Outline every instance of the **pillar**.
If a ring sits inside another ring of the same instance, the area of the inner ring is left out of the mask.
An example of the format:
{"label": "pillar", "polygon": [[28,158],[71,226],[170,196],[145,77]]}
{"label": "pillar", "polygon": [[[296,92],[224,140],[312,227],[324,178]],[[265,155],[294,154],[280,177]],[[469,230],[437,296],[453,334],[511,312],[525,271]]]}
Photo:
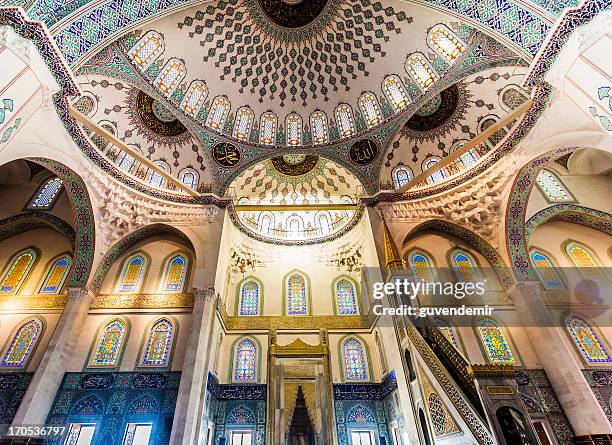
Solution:
{"label": "pillar", "polygon": [[196,444],[201,426],[202,412],[210,357],[209,356],[211,338],[216,306],[216,298],[214,288],[204,289],[194,289],[194,304],[190,338],[186,347],[170,440],[172,445],[191,445]]}
{"label": "pillar", "polygon": [[75,347],[90,306],[94,299],[94,294],[86,289],[80,288],[69,288],[67,292],[67,303],[60,317],[40,363],[36,371],[13,420],[13,425],[34,424],[45,424],[46,420],[66,370],[67,359]]}

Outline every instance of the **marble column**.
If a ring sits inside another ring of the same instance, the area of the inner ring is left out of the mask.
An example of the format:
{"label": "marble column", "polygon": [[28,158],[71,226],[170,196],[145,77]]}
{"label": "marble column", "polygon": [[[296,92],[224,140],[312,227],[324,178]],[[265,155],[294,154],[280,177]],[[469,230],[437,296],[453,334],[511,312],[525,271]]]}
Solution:
{"label": "marble column", "polygon": [[515,284],[508,292],[515,305],[517,313],[527,333],[529,338],[565,413],[577,436],[593,434],[612,434],[612,428],[602,408],[585,378],[575,359],[575,351],[568,346],[564,338],[564,327],[560,327],[553,319],[543,300],[539,283],[530,282]]}
{"label": "marble column", "polygon": [[216,298],[214,288],[205,289],[194,289],[194,305],[190,337],[186,348],[171,434],[170,443],[174,445],[194,445],[198,440],[207,381],[207,377],[210,357],[209,353],[216,306]]}
{"label": "marble column", "polygon": [[43,356],[13,420],[13,425],[32,424],[45,424],[46,420],[66,370],[67,359],[76,346],[77,340],[91,304],[94,299],[94,294],[86,289],[80,288],[69,288],[67,292],[67,303],[60,317]]}

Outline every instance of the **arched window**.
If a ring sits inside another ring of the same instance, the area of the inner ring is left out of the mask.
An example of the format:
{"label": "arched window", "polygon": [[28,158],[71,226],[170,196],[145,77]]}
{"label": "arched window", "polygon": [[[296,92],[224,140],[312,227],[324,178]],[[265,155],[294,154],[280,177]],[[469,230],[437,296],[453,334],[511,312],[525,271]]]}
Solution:
{"label": "arched window", "polygon": [[598,281],[605,280],[605,273],[595,255],[590,248],[585,245],[572,240],[571,242],[566,243],[565,248],[567,254],[574,265],[579,271],[584,278]]}
{"label": "arched window", "polygon": [[57,294],[61,293],[67,276],[70,271],[72,264],[72,258],[68,255],[63,255],[53,260],[43,281],[39,291],[40,294]]}
{"label": "arched window", "polygon": [[[160,174],[154,170],[150,168],[148,176],[148,181],[152,186],[162,188],[165,182],[165,178]],[[170,169],[166,162],[160,161],[155,161],[155,165],[165,172],[169,174]]]}
{"label": "arched window", "polygon": [[260,121],[260,134],[259,138],[261,144],[266,145],[273,145],[275,142],[276,130],[277,122],[277,118],[275,114],[271,112],[266,112],[261,115]]}
{"label": "arched window", "polygon": [[351,280],[347,278],[341,278],[335,282],[335,293],[338,315],[358,315],[358,309],[357,296],[355,286]]}
{"label": "arched window", "polygon": [[287,303],[287,315],[308,315],[309,310],[308,305],[308,294],[309,290],[307,287],[307,282],[304,276],[297,272],[293,272],[285,280]]}
{"label": "arched window", "polygon": [[584,320],[575,316],[569,316],[566,321],[566,326],[574,342],[585,360],[589,363],[609,363],[612,361],[610,357],[602,343],[592,327]]}
{"label": "arched window", "polygon": [[432,278],[432,262],[428,255],[420,250],[411,252],[408,258],[408,263],[416,275],[419,280],[423,280],[430,281]]}
{"label": "arched window", "polygon": [[32,319],[23,323],[15,332],[10,342],[6,348],[4,356],[0,363],[0,367],[15,368],[19,368],[25,366],[39,339],[43,328],[41,321],[37,319]]}
{"label": "arched window", "polygon": [[138,292],[141,287],[148,263],[148,262],[145,256],[141,254],[135,254],[127,259],[124,264],[117,290],[119,292]]}
{"label": "arched window", "polygon": [[12,257],[5,269],[5,271],[0,282],[0,295],[15,295],[19,290],[27,278],[39,254],[33,248],[28,248],[19,252]]}
{"label": "arched window", "polygon": [[328,130],[327,117],[325,113],[321,111],[316,111],[310,115],[310,122],[312,137],[313,142],[315,145],[328,142]]}
{"label": "arched window", "polygon": [[134,168],[136,165],[136,159],[131,155],[126,152],[120,151],[120,155],[117,159],[118,166],[122,169],[126,171],[131,173]]}
{"label": "arched window", "polygon": [[[442,180],[446,177],[446,173],[444,168],[441,168],[428,177],[428,181],[432,184]],[[423,162],[422,167],[422,171],[424,172],[431,168],[440,162],[440,158],[435,156],[430,156]]]}
{"label": "arched window", "polygon": [[228,99],[222,96],[217,96],[213,101],[213,103],[211,107],[207,118],[206,125],[212,129],[216,130],[220,130],[222,129],[228,114],[230,108],[230,104]]}
{"label": "arched window", "polygon": [[95,346],[90,357],[88,367],[95,368],[114,368],[118,366],[121,354],[127,335],[127,324],[122,319],[116,318],[106,324],[99,335]]}
{"label": "arched window", "polygon": [[182,254],[176,254],[167,260],[163,277],[161,289],[162,292],[182,292],[186,276],[188,264],[188,260],[186,256]]}
{"label": "arched window", "polygon": [[258,355],[256,343],[250,338],[244,338],[235,346],[233,372],[233,382],[255,382],[257,379],[257,363]]}
{"label": "arched window", "polygon": [[501,92],[501,102],[504,107],[508,110],[512,110],[517,108],[525,102],[528,98],[526,94],[516,86],[509,86]]}
{"label": "arched window", "polygon": [[467,168],[476,163],[478,159],[476,152],[474,150],[470,150],[460,155],[460,157],[459,158],[464,168]]}
{"label": "arched window", "polygon": [[420,87],[424,92],[438,80],[438,75],[425,57],[425,56],[420,53],[413,53],[406,59],[405,68],[407,72]]}
{"label": "arched window", "polygon": [[399,112],[408,105],[409,99],[405,90],[399,78],[393,75],[385,78],[383,82],[383,90],[386,96],[388,101],[393,105],[395,112]]}
{"label": "arched window", "polygon": [[357,339],[353,337],[349,337],[342,342],[342,353],[344,368],[345,381],[368,381],[368,376],[367,361],[365,349],[361,342]]}
{"label": "arched window", "polygon": [[73,104],[73,107],[80,112],[85,115],[91,117],[96,113],[97,109],[97,101],[96,97],[92,93],[88,92],[83,92],[82,96]]}
{"label": "arched window", "polygon": [[545,196],[547,200],[552,202],[573,201],[569,193],[561,183],[555,174],[548,170],[544,169],[539,172],[536,181],[539,189]]}
{"label": "arched window", "polygon": [[[495,132],[487,138],[487,144],[492,148],[494,147],[506,136],[507,132],[505,128],[501,128]],[[487,117],[481,121],[479,125],[480,129],[480,132],[482,132],[496,123],[498,119],[495,117]]]}
{"label": "arched window", "polygon": [[396,190],[408,184],[413,177],[412,171],[409,167],[402,165],[397,165],[392,172],[392,176]]}
{"label": "arched window", "polygon": [[548,255],[537,249],[530,250],[530,260],[541,282],[546,289],[562,289],[565,287],[559,275],[559,274]]}
{"label": "arched window", "polygon": [[341,136],[346,137],[354,135],[355,129],[352,110],[350,106],[346,104],[342,104],[337,107],[335,111],[336,119],[339,131]]}
{"label": "arched window", "polygon": [[438,330],[443,334],[446,338],[455,348],[459,349],[456,335],[453,328],[449,323],[444,320],[440,318],[435,318],[433,321]]}
{"label": "arched window", "polygon": [[237,110],[234,126],[233,133],[234,137],[240,140],[245,140],[249,138],[251,130],[254,115],[252,110],[247,107],[242,107]]}
{"label": "arched window", "polygon": [[297,146],[302,144],[302,120],[300,116],[295,113],[290,113],[286,118],[286,137],[287,145],[293,146]]}
{"label": "arched window", "polygon": [[143,71],[147,69],[151,64],[155,60],[164,52],[164,42],[162,36],[158,33],[154,31],[149,31],[131,48],[128,54],[132,61]]}
{"label": "arched window", "polygon": [[301,217],[296,215],[293,215],[287,219],[287,235],[291,238],[298,238],[304,231],[304,223]]}
{"label": "arched window", "polygon": [[147,334],[142,359],[141,366],[148,367],[168,367],[172,348],[175,334],[175,325],[167,318],[162,318],[154,322]]}
{"label": "arched window", "polygon": [[362,112],[366,120],[368,127],[371,128],[378,124],[382,121],[382,116],[376,96],[372,93],[364,93],[359,99],[359,105]]}
{"label": "arched window", "polygon": [[509,344],[504,333],[497,322],[489,318],[484,318],[478,325],[477,329],[481,339],[488,359],[491,363],[498,364],[513,364],[515,360]]}
{"label": "arched window", "polygon": [[186,69],[184,63],[178,59],[172,57],[165,65],[155,80],[155,85],[167,96],[171,95],[179,84],[186,74]]}
{"label": "arched window", "polygon": [[260,232],[263,234],[269,234],[271,230],[274,230],[274,218],[272,214],[268,212],[260,214],[259,222]]}
{"label": "arched window", "polygon": [[469,253],[463,250],[459,249],[454,249],[451,254],[451,260],[452,266],[457,273],[459,279],[465,282],[470,282],[475,281],[477,277],[476,272],[476,263],[472,257]]}
{"label": "arched window", "polygon": [[318,213],[317,218],[317,224],[320,230],[321,235],[325,236],[332,232],[333,228],[331,217],[329,211],[323,211]]}
{"label": "arched window", "polygon": [[188,89],[186,94],[182,99],[180,107],[185,113],[191,116],[195,116],[201,108],[208,94],[208,89],[202,80],[193,80]]}
{"label": "arched window", "polygon": [[199,179],[199,175],[194,169],[190,168],[184,168],[180,173],[180,179],[181,183],[190,188],[194,190],[197,190]]}
{"label": "arched window", "polygon": [[248,279],[243,281],[240,287],[239,300],[239,308],[238,314],[241,316],[255,316],[259,315],[260,299],[260,285],[255,279]]}
{"label": "arched window", "polygon": [[45,181],[38,190],[28,206],[28,210],[46,210],[51,208],[62,189],[63,184],[60,178],[54,177]]}
{"label": "arched window", "polygon": [[466,47],[462,40],[457,37],[447,26],[440,24],[433,27],[428,34],[428,44],[448,62],[454,62],[455,60]]}

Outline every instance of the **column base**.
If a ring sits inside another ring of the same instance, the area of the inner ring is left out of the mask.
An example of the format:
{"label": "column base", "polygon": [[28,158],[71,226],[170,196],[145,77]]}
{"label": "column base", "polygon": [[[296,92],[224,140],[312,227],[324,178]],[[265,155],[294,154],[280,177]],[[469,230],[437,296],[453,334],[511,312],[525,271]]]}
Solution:
{"label": "column base", "polygon": [[576,445],[612,445],[612,434],[592,434],[594,435],[589,435],[575,436],[573,439],[573,443]]}

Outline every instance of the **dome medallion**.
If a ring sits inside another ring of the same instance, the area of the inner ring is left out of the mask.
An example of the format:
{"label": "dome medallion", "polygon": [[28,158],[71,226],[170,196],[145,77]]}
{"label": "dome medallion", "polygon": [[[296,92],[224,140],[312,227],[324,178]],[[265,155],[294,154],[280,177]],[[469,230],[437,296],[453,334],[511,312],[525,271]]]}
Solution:
{"label": "dome medallion", "polygon": [[282,27],[291,29],[304,27],[319,17],[325,8],[328,2],[327,0],[257,0],[265,15],[276,24]]}

